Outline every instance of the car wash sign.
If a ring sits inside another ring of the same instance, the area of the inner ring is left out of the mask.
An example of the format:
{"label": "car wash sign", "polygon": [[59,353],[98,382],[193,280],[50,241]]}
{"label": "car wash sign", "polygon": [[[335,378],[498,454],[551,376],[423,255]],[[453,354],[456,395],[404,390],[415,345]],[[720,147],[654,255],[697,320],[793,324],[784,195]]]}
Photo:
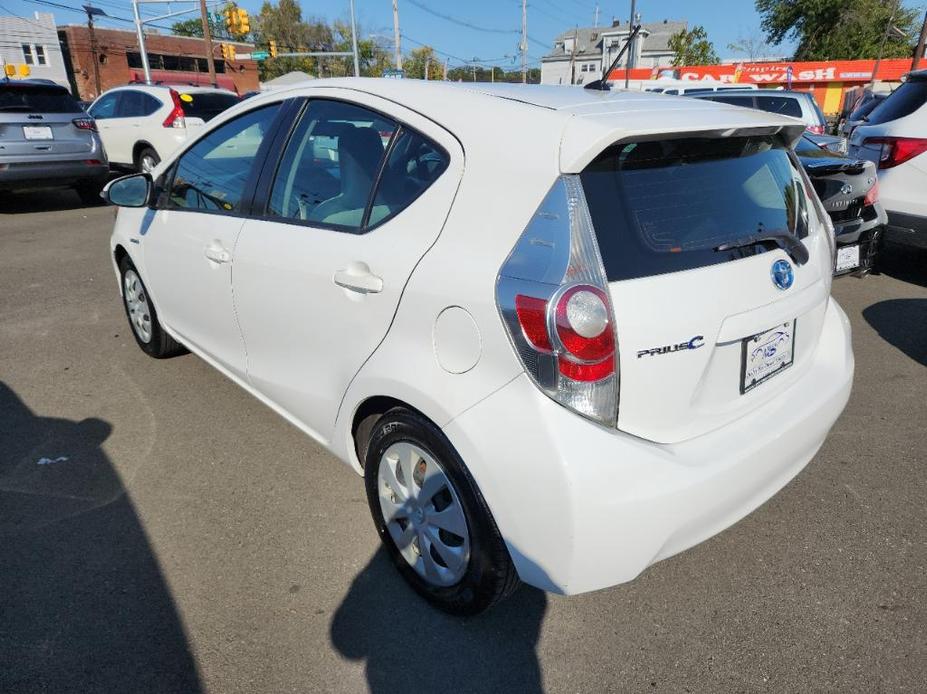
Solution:
{"label": "car wash sign", "polygon": [[[724,82],[790,87],[792,83],[802,84],[836,82],[869,82],[876,62],[872,60],[855,60],[848,61],[776,62],[748,63],[721,65],[685,66],[674,69],[679,79],[692,80],[716,80]],[[910,58],[881,60],[876,78],[880,80],[896,81],[910,69]]]}

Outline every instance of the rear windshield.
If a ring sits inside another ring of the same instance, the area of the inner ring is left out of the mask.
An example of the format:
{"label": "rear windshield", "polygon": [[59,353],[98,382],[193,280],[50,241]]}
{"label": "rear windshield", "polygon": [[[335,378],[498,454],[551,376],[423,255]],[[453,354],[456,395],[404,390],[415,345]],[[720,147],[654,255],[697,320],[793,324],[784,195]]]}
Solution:
{"label": "rear windshield", "polygon": [[181,93],[180,97],[185,116],[199,118],[207,122],[228,108],[238,103],[239,99],[236,95],[221,93],[195,92],[197,93]]}
{"label": "rear windshield", "polygon": [[68,92],[60,88],[50,87],[46,88],[42,87],[24,86],[0,83],[0,112],[66,113],[81,113],[81,108]]}
{"label": "rear windshield", "polygon": [[857,121],[869,115],[885,98],[873,97],[866,101],[851,113],[848,120]]}
{"label": "rear windshield", "polygon": [[607,149],[588,166],[581,177],[609,282],[690,269],[730,261],[777,247],[769,242],[749,243],[750,236],[784,231],[802,237],[807,233],[804,188],[786,145],[773,136],[693,138],[618,144]]}
{"label": "rear windshield", "polygon": [[868,124],[878,124],[887,122],[907,116],[920,108],[927,100],[927,81],[918,80],[905,82],[874,109],[868,117]]}
{"label": "rear windshield", "polygon": [[798,100],[793,98],[778,96],[767,96],[757,96],[757,108],[767,112],[776,113],[792,117],[801,118],[803,117],[801,106]]}

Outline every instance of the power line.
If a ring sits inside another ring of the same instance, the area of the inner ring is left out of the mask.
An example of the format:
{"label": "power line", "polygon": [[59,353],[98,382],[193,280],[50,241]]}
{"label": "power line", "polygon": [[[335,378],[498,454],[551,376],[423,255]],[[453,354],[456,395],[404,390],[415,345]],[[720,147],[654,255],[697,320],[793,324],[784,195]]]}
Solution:
{"label": "power line", "polygon": [[480,26],[464,20],[439,12],[416,0],[407,0],[405,1],[432,15],[454,24],[478,31],[489,33],[507,34],[520,33],[516,30],[506,30]]}

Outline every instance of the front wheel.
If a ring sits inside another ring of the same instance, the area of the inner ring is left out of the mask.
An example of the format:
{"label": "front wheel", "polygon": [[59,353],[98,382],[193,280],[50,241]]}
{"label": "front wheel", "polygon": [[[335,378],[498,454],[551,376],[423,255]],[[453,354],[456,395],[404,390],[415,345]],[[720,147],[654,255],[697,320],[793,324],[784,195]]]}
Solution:
{"label": "front wheel", "polygon": [[483,611],[512,593],[520,583],[505,545],[482,495],[456,451],[441,431],[423,416],[398,407],[381,417],[373,428],[365,463],[365,481],[369,506],[380,538],[397,568],[413,589],[437,607],[452,614],[473,615]]}
{"label": "front wheel", "polygon": [[157,313],[138,272],[128,256],[124,256],[119,262],[122,284],[123,303],[133,334],[138,345],[146,354],[155,358],[164,358],[176,355],[185,351],[183,347],[164,331],[158,320]]}

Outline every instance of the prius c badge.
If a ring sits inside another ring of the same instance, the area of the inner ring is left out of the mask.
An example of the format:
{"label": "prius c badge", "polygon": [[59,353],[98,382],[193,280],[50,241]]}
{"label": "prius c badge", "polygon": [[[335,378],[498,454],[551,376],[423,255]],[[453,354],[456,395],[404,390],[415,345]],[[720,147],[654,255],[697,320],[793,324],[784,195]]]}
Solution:
{"label": "prius c badge", "polygon": [[781,259],[774,262],[771,269],[771,275],[774,285],[781,290],[786,290],[792,286],[794,279],[794,274],[792,266],[788,261]]}

